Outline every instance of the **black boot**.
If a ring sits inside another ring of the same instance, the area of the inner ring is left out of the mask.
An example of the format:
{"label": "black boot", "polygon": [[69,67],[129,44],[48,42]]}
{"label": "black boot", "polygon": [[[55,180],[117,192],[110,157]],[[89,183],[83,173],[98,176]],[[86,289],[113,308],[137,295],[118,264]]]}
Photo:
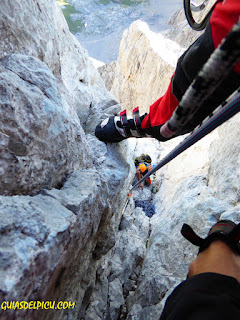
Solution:
{"label": "black boot", "polygon": [[148,136],[145,130],[141,129],[141,121],[145,118],[146,114],[140,117],[139,113],[139,109],[138,107],[133,110],[133,117],[127,120],[127,115],[126,110],[122,111],[119,116],[111,116],[103,121],[97,126],[95,130],[95,134],[99,140],[106,142],[119,142],[123,140],[131,137],[135,137],[139,138]]}
{"label": "black boot", "polygon": [[100,124],[98,124],[95,130],[95,134],[98,139],[105,142],[119,142],[125,139],[132,137],[140,138],[145,137],[150,137],[155,138],[161,141],[169,140],[161,136],[160,131],[161,126],[146,128],[148,129],[142,129],[141,124],[143,120],[147,114],[145,114],[140,117],[139,113],[139,109],[138,107],[133,110],[133,117],[128,120],[126,110],[122,111],[119,116],[111,116],[102,121]]}

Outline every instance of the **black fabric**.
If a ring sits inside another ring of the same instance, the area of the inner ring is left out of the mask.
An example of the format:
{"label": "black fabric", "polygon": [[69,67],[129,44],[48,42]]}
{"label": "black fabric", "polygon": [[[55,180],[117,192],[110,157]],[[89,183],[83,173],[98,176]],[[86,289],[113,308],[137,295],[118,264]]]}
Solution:
{"label": "black fabric", "polygon": [[147,168],[144,172],[141,172],[141,173],[144,177],[148,172]]}
{"label": "black fabric", "polygon": [[179,102],[183,95],[202,67],[206,62],[214,50],[214,45],[212,39],[210,24],[209,23],[204,33],[187,49],[179,59],[177,65],[174,76],[172,80],[172,86],[173,92]]}
{"label": "black fabric", "polygon": [[[179,58],[174,76],[172,82],[173,93],[179,101],[180,101],[185,92],[214,50],[215,49],[213,44],[210,25],[209,23],[205,31],[188,49],[183,55]],[[240,75],[233,71],[231,71],[229,75],[224,79],[219,87],[215,91],[210,98],[206,100],[201,108],[194,116],[182,129],[177,135],[184,134],[190,132],[209,115],[233,92],[240,86]]]}
{"label": "black fabric", "polygon": [[95,134],[98,139],[102,141],[111,142],[119,142],[125,139],[118,131],[116,128],[114,120],[114,116],[110,116],[109,119],[108,123],[102,129],[101,123],[97,125],[97,126],[95,129]]}
{"label": "black fabric", "polygon": [[184,224],[181,230],[181,234],[189,241],[193,244],[199,247],[199,253],[207,249],[212,242],[218,240],[222,241],[229,246],[234,253],[240,255],[240,245],[239,241],[240,237],[240,222],[237,226],[233,221],[229,220],[220,220],[215,224],[213,225],[208,234],[206,238],[200,238],[193,230],[188,224]]}
{"label": "black fabric", "polygon": [[231,277],[214,273],[204,273],[192,277],[180,284],[167,299],[164,309],[159,320],[233,320],[240,319],[240,285],[236,279]]}
{"label": "black fabric", "polygon": [[147,200],[135,200],[135,207],[141,207],[142,209],[145,213],[147,217],[151,218],[155,213],[155,208],[154,204],[150,202]]}
{"label": "black fabric", "polygon": [[146,129],[147,134],[150,135],[156,139],[163,142],[169,140],[169,139],[162,136],[160,132],[160,130],[162,126],[163,125],[159,125],[159,126],[150,127]]}

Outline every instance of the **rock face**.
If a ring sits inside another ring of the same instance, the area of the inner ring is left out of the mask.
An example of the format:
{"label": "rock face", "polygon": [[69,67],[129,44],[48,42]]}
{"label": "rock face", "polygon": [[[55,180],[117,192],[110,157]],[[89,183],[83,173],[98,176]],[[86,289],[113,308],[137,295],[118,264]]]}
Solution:
{"label": "rock face", "polygon": [[[162,311],[167,297],[178,284],[186,278],[190,262],[195,258],[198,250],[181,236],[180,230],[184,222],[188,224],[201,236],[205,238],[211,226],[220,219],[230,219],[236,223],[240,223],[239,188],[239,176],[240,148],[238,144],[240,115],[236,116],[172,161],[158,172],[155,179],[156,183],[155,188],[159,192],[155,195],[149,195],[155,204],[156,214],[147,221],[143,211],[139,208],[135,208],[134,199],[145,199],[149,190],[137,191],[124,212],[119,231],[118,239],[116,244],[107,255],[102,258],[104,268],[100,269],[99,283],[108,290],[108,305],[101,300],[103,291],[96,287],[94,299],[89,306],[86,319],[101,319],[101,314],[105,315],[104,319],[112,319],[143,320],[147,319],[158,320]],[[122,96],[128,100],[128,106],[134,101],[133,107],[137,105],[138,83],[143,83],[148,78],[136,69],[131,75],[130,68],[120,67],[121,62],[130,60],[131,53],[135,48],[135,41],[126,41],[126,34],[130,34],[132,29],[136,30],[137,45],[139,40],[138,23],[134,23],[126,32],[121,44],[126,50],[120,50],[120,56],[117,62],[116,79],[122,79],[125,87],[131,90],[131,78],[138,79],[130,95],[120,87],[108,86],[121,101]],[[182,12],[177,12],[172,18],[173,29],[164,34],[175,39],[182,45],[189,45],[200,33],[192,32],[183,20]],[[180,137],[168,142],[160,144],[160,150],[156,145],[152,149],[147,141],[145,150],[142,142],[139,149],[146,152],[156,159],[161,159],[177,145],[184,138]],[[133,237],[141,253],[131,247]],[[101,74],[113,66],[108,66],[100,68]],[[130,253],[135,254],[135,259],[131,256],[126,261],[126,255]],[[148,50],[145,41],[143,52]],[[128,79],[123,77],[124,72],[129,75]],[[144,249],[141,240],[146,244]],[[136,62],[139,56],[135,54]],[[129,265],[128,260],[134,261]],[[137,65],[134,63],[131,70]],[[114,275],[118,274],[117,281]]]}
{"label": "rock face", "polygon": [[1,138],[1,180],[0,193],[4,195],[21,194],[35,194],[44,188],[55,187],[61,185],[68,174],[81,168],[92,167],[92,156],[88,149],[85,137],[76,112],[68,112],[62,100],[58,90],[56,80],[52,73],[43,62],[30,56],[17,54],[11,54],[4,57],[0,62],[1,67],[0,78],[2,94],[0,98]]}
{"label": "rock face", "polygon": [[[238,115],[219,129],[185,152],[160,171],[157,178],[161,181],[159,191],[154,199],[157,213],[151,220],[152,229],[147,252],[143,262],[141,277],[131,306],[131,311],[127,319],[131,319],[130,314],[134,314],[137,319],[158,319],[163,306],[162,298],[170,293],[175,285],[186,278],[189,264],[196,255],[197,249],[183,238],[179,232],[184,222],[192,226],[197,233],[205,237],[211,226],[220,219],[228,219],[240,223],[239,190],[239,179],[237,187],[236,182],[239,177],[239,146],[238,141],[240,116]],[[156,291],[155,302],[148,300],[152,290]],[[225,153],[224,140],[230,142],[229,153]],[[220,171],[219,165],[224,167],[221,176],[215,173]],[[226,180],[225,173],[231,178]],[[174,141],[167,143],[174,145]],[[166,144],[166,148],[173,147]]]}
{"label": "rock face", "polygon": [[107,145],[97,140],[93,133],[96,124],[109,113],[119,112],[121,108],[115,98],[107,91],[101,78],[89,59],[87,53],[69,31],[66,22],[55,0],[31,0],[26,3],[11,0],[1,2],[0,15],[1,41],[0,46],[0,175],[0,301],[28,301],[39,300],[72,301],[76,303],[75,308],[71,310],[13,310],[1,311],[1,319],[61,319],[67,316],[74,318],[83,317],[95,284],[97,267],[102,256],[108,252],[114,245],[123,206],[122,198],[126,193],[133,175],[133,164],[126,162],[127,144],[115,145]]}
{"label": "rock face", "polygon": [[[220,218],[227,218],[240,223],[239,191],[240,171],[239,114],[156,173],[151,187],[136,191],[130,200],[127,195],[135,173],[134,154],[150,153],[154,164],[165,156],[182,138],[178,138],[162,144],[150,139],[130,139],[117,144],[106,144],[95,138],[94,131],[96,124],[110,114],[117,114],[121,109],[118,100],[107,91],[98,73],[92,65],[85,51],[70,33],[60,10],[54,0],[30,0],[25,3],[18,0],[3,0],[0,9],[1,47],[0,66],[0,236],[0,301],[75,301],[75,307],[71,309],[28,310],[20,309],[1,310],[1,320],[25,319],[50,320],[70,319],[99,320],[105,319],[158,320],[166,298],[176,284],[185,279],[190,261],[195,257],[197,249],[181,237],[180,230],[183,223],[188,223],[202,236],[206,235],[210,226]],[[168,83],[174,66],[156,50],[156,43],[162,43],[174,52],[166,55],[176,58],[183,49],[159,35],[153,35],[143,23],[135,22],[129,31],[125,32],[115,78],[112,70],[111,75],[117,98],[122,97],[136,106],[138,98],[149,106],[160,94],[159,83]],[[135,208],[135,202],[139,199],[150,201],[155,205],[156,214],[149,220],[141,208]],[[146,87],[146,78],[151,82]]]}
{"label": "rock face", "polygon": [[91,167],[92,160],[85,142],[85,137],[82,129],[89,115],[91,103],[114,98],[106,90],[101,79],[89,60],[86,52],[69,31],[60,9],[55,1],[31,1],[24,5],[19,1],[3,1],[0,12],[1,41],[0,45],[1,69],[1,152],[1,181],[0,194],[8,195],[13,194],[35,194],[45,187],[59,186],[64,180],[64,176],[80,168]]}
{"label": "rock face", "polygon": [[[183,223],[189,224],[201,237],[206,237],[210,227],[220,219],[229,219],[237,223],[240,223],[239,189],[239,146],[238,142],[240,115],[238,115],[209,135],[157,172],[156,178],[152,178],[155,185],[156,196],[146,188],[142,191],[136,190],[123,214],[118,233],[116,244],[107,255],[102,257],[101,267],[98,271],[99,279],[95,288],[94,294],[86,314],[86,320],[101,319],[101,314],[105,315],[103,319],[133,319],[140,320],[149,319],[158,320],[163,309],[166,298],[178,284],[186,278],[190,262],[196,257],[198,249],[183,238],[180,232]],[[153,147],[149,144],[149,153],[155,160],[160,153],[160,160],[184,138],[180,137],[173,140]],[[150,220],[140,208],[135,208],[134,200],[153,199],[156,213]],[[107,304],[103,296],[108,292]]]}
{"label": "rock face", "polygon": [[135,21],[128,29],[124,31],[123,37],[120,45],[118,62],[98,68],[109,90],[115,95],[123,107],[131,111],[139,105],[141,113],[147,112],[150,105],[163,95],[168,85],[176,64],[178,58],[183,50],[178,44],[166,38],[162,35],[150,31],[148,25],[141,21]]}
{"label": "rock face", "polygon": [[[184,12],[184,9],[179,9],[171,16],[168,22],[170,28],[164,32],[163,31],[164,36],[177,42],[181,47],[187,48],[204,32],[202,31],[196,31],[191,28],[188,23]],[[198,15],[195,18],[195,21],[202,21],[202,19],[205,15],[205,12],[201,11],[201,12],[196,13],[195,11],[194,16]]]}
{"label": "rock face", "polygon": [[33,56],[46,63],[48,67],[59,82],[60,93],[64,102],[75,108],[80,116],[82,126],[88,115],[91,101],[99,101],[106,98],[109,94],[104,87],[101,80],[92,64],[88,58],[88,53],[84,50],[76,39],[69,31],[66,21],[63,17],[61,10],[56,1],[51,1],[47,2],[43,0],[30,1],[23,5],[21,1],[11,1],[3,0],[0,12],[1,17],[0,24],[1,31],[0,58],[10,53],[18,53]]}

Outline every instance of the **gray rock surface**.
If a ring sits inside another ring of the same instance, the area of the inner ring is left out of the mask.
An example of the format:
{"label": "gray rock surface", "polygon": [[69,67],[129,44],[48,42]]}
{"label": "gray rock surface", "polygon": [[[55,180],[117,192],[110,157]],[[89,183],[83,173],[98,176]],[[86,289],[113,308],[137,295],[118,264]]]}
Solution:
{"label": "gray rock surface", "polygon": [[[90,105],[105,100],[115,99],[106,89],[101,78],[89,59],[87,53],[73,35],[69,32],[67,24],[56,1],[37,0],[24,3],[20,1],[5,1],[1,3],[0,14],[0,25],[1,31],[0,52],[1,93],[1,112],[0,125],[1,167],[0,171],[1,181],[0,194],[8,195],[15,194],[35,194],[45,187],[57,187],[62,184],[67,174],[79,169],[93,166],[83,130],[90,113]],[[1,115],[7,113],[7,117]]]}
{"label": "gray rock surface", "polygon": [[[131,24],[129,28],[125,30],[120,44],[118,60],[113,64],[100,67],[99,71],[106,85],[117,98],[122,106],[130,111],[138,105],[141,113],[148,112],[150,105],[163,95],[168,86],[178,58],[183,50],[177,43],[164,37],[163,35],[152,32],[146,23],[138,20]],[[109,70],[110,72],[110,80],[109,77]]]}
{"label": "gray rock surface", "polygon": [[[238,131],[240,116],[238,115],[176,158],[157,173],[156,180],[159,190],[156,195],[151,193],[147,187],[143,190],[136,190],[123,213],[116,239],[116,244],[107,255],[102,257],[100,273],[91,301],[86,314],[86,319],[102,319],[101,314],[110,319],[159,319],[166,299],[175,287],[186,278],[190,262],[196,257],[198,249],[183,238],[180,232],[183,223],[189,224],[200,236],[205,237],[212,225],[220,219],[228,219],[240,223],[239,190],[239,175],[238,171],[239,163]],[[184,138],[180,137],[171,141],[161,144],[158,152],[149,146],[149,154],[154,158],[160,155],[160,160]],[[153,199],[155,205],[156,213],[151,219],[147,218],[141,208],[135,208],[134,201],[143,198],[149,200]],[[226,173],[231,179],[224,179],[224,174],[220,174],[219,167],[223,166]],[[106,302],[106,290],[108,294]]]}
{"label": "gray rock surface", "polygon": [[101,76],[104,81],[106,87],[110,92],[113,85],[114,80],[116,76],[117,68],[116,70],[117,64],[117,62],[115,61],[112,62],[107,64],[105,64],[99,67],[97,67],[97,69]]}
{"label": "gray rock surface", "polygon": [[87,146],[86,139],[76,112],[73,108],[70,113],[62,102],[57,86],[56,79],[45,63],[35,58],[26,55],[12,54],[3,58],[0,62],[0,75],[1,95],[0,99],[1,147],[0,151],[1,157],[0,161],[1,167],[0,175],[1,179],[0,194],[6,195],[23,194],[35,194],[44,188],[58,187],[62,184],[68,174],[78,169],[92,167],[92,158]]}
{"label": "gray rock surface", "polygon": [[88,53],[82,47],[75,37],[70,33],[66,21],[63,16],[60,6],[53,0],[48,1],[44,0],[29,1],[25,3],[19,0],[14,1],[4,0],[1,2],[0,15],[0,27],[1,31],[0,52],[0,57],[13,53],[23,54],[33,56],[46,63],[47,65],[59,82],[58,84],[61,88],[60,92],[63,100],[68,102],[69,105],[76,108],[81,118],[83,124],[87,117],[91,101],[100,101],[110,95],[103,86],[102,81],[97,72],[88,58]]}
{"label": "gray rock surface", "polygon": [[[239,116],[237,116],[230,122],[228,122],[220,127],[218,131],[219,137],[214,146],[212,147],[210,155],[211,161],[209,183],[214,192],[215,196],[219,198],[224,201],[228,202],[234,206],[239,203],[240,199],[240,187],[239,183],[240,175],[240,158],[239,156],[240,152],[239,139],[240,135]],[[226,130],[228,133],[226,136]]]}
{"label": "gray rock surface", "polygon": [[[1,92],[0,103],[0,180],[0,300],[17,301],[45,300],[75,302],[75,309],[49,310],[7,310],[0,314],[2,320],[41,319],[53,320],[68,319],[100,320],[105,319],[158,320],[166,298],[177,284],[185,279],[190,261],[195,257],[197,249],[181,237],[180,230],[183,223],[188,223],[202,236],[206,235],[210,226],[220,218],[231,219],[240,223],[239,189],[239,115],[208,136],[160,170],[153,179],[154,189],[137,190],[129,200],[127,195],[135,174],[134,157],[149,152],[155,164],[181,141],[180,137],[166,143],[161,143],[148,139],[123,141],[119,144],[104,144],[93,135],[97,123],[109,115],[118,113],[121,108],[118,97],[122,95],[126,102],[132,96],[135,108],[139,91],[140,100],[146,97],[149,106],[151,92],[153,101],[160,93],[157,77],[161,78],[161,84],[168,83],[171,71],[153,44],[153,40],[165,39],[153,34],[140,22],[136,22],[125,34],[119,62],[124,73],[115,79],[116,98],[107,91],[99,75],[88,58],[87,53],[69,32],[61,11],[54,0],[31,0],[27,2],[5,0],[1,2],[0,13],[1,40],[0,79]],[[151,200],[155,205],[156,213],[150,220],[140,208],[135,208],[134,200],[141,198]],[[176,58],[182,49],[171,42],[162,41],[172,47]],[[157,65],[157,74],[152,71],[152,64]],[[146,79],[149,75],[151,83],[146,87]],[[130,50],[123,49],[129,44]],[[124,82],[129,78],[133,83]],[[140,53],[139,59],[133,62]]]}
{"label": "gray rock surface", "polygon": [[[175,41],[181,46],[185,48],[187,48],[204,32],[202,31],[196,31],[191,28],[188,23],[183,8],[177,10],[170,18],[168,22],[170,28],[164,32],[163,33],[166,37]],[[201,21],[202,17],[206,13],[202,12],[198,12],[197,15],[198,16],[196,21]],[[196,12],[194,15],[196,16]]]}
{"label": "gray rock surface", "polygon": [[87,53],[70,33],[61,11],[54,0],[49,1],[41,0],[24,2],[11,0],[1,2],[0,15],[1,38],[0,77],[1,92],[0,103],[0,177],[1,181],[0,186],[0,300],[15,301],[49,300],[53,301],[71,301],[76,303],[75,308],[70,310],[5,310],[0,319],[56,319],[84,317],[87,306],[95,285],[96,273],[100,260],[114,245],[123,205],[122,198],[126,193],[134,173],[132,163],[128,164],[125,158],[127,144],[115,145],[107,145],[97,140],[94,134],[94,127],[100,118],[120,110],[120,106],[114,97],[107,91],[101,78],[89,59]]}
{"label": "gray rock surface", "polygon": [[[185,48],[187,48],[205,31],[196,31],[191,28],[186,18],[186,16],[183,8],[179,8],[175,13],[173,13],[168,22],[168,25],[171,27],[163,33],[166,37],[175,41],[181,46]],[[205,7],[202,11],[198,11],[192,12],[193,19],[197,22],[195,23],[201,23],[205,17],[208,12],[210,11],[211,7],[215,4],[215,0],[208,0]],[[198,4],[197,1],[196,4]]]}
{"label": "gray rock surface", "polygon": [[[156,190],[160,189],[156,195],[150,194],[148,189],[134,191],[133,199],[152,199],[155,205],[156,213],[149,221],[150,222],[146,244],[146,249],[142,257],[142,262],[134,272],[134,283],[129,291],[122,291],[124,302],[120,298],[115,304],[115,313],[117,307],[120,312],[117,317],[125,319],[143,320],[148,319],[158,320],[168,296],[177,285],[186,278],[190,262],[195,258],[198,250],[181,236],[180,231],[183,223],[188,223],[200,236],[205,237],[212,225],[220,219],[229,219],[237,223],[240,223],[239,190],[239,128],[240,116],[238,115],[186,151],[158,172],[156,176],[157,186]],[[144,39],[144,35],[139,36],[139,24],[135,23],[125,34],[121,43],[126,45],[121,52],[114,82],[118,78],[119,87],[114,87],[114,95],[125,98],[130,91],[131,95],[128,101],[133,101],[135,92],[138,96],[138,83],[147,79],[143,71],[139,73],[133,62],[132,68],[118,65],[124,61],[130,61],[131,52],[137,49],[140,40]],[[183,18],[183,14],[178,12],[172,18],[173,29],[165,34],[186,47],[202,33],[192,32]],[[128,229],[128,234],[123,234],[126,247],[131,241],[131,232],[135,232],[134,225],[136,210],[133,204],[124,212],[119,231]],[[180,137],[168,142],[160,144],[160,160],[184,138]],[[141,139],[140,147],[135,150],[136,155],[146,152],[158,160],[158,156],[145,139]],[[111,301],[111,306],[98,304],[98,316],[103,309],[110,319],[115,319],[114,306]],[[115,252],[111,259],[112,265],[118,262],[120,254],[125,252],[125,246],[119,254],[118,251],[122,245],[117,243],[110,252]],[[122,270],[118,269],[118,279],[126,274],[126,262],[122,260]],[[124,87],[120,87],[123,80],[121,76],[125,73],[129,75],[126,81],[128,90],[122,92]],[[112,271],[106,268],[103,272],[108,283],[103,286],[108,287],[109,283],[108,274],[115,272],[113,266]],[[126,42],[126,38],[133,31],[132,38],[138,40]],[[100,292],[96,291],[94,300],[99,301]],[[134,92],[130,89],[132,78],[135,85]],[[94,304],[90,304],[91,314],[94,314]],[[147,40],[143,40],[144,48],[148,48]],[[108,300],[110,301],[114,296],[112,289]],[[141,103],[135,101],[129,109]],[[114,290],[122,290],[117,285]],[[132,275],[123,285],[132,279]],[[154,64],[158,65],[157,58]],[[119,308],[119,300],[122,304]]]}
{"label": "gray rock surface", "polygon": [[[86,314],[86,319],[94,319],[93,314],[96,314],[96,318],[102,319],[104,318],[117,319],[127,310],[126,305],[126,298],[134,292],[137,286],[137,281],[139,273],[145,255],[149,230],[149,218],[147,218],[140,208],[134,209],[133,199],[131,199],[122,217],[116,239],[116,244],[112,250],[104,258],[100,268],[99,266],[98,275],[99,279],[96,283],[95,292],[92,298]],[[107,303],[101,299],[103,293],[102,291],[104,287],[107,292]]]}

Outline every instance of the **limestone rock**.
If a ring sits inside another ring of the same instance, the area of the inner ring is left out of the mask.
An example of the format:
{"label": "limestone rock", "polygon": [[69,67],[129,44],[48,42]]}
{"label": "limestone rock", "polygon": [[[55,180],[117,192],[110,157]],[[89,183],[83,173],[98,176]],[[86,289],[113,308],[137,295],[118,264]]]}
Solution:
{"label": "limestone rock", "polygon": [[5,56],[0,62],[0,80],[2,93],[0,98],[1,148],[1,176],[0,194],[8,195],[17,194],[35,194],[44,188],[56,187],[62,184],[68,174],[81,168],[91,167],[92,160],[87,145],[86,140],[77,115],[73,108],[69,113],[61,99],[57,87],[56,80],[52,73],[44,63],[37,59],[29,56],[16,54]]}
{"label": "limestone rock", "polygon": [[[120,109],[118,102],[106,89],[100,76],[88,58],[88,54],[69,31],[65,20],[55,0],[31,0],[26,3],[19,1],[1,1],[0,15],[1,40],[0,69],[0,104],[0,149],[1,167],[0,225],[1,240],[0,257],[0,300],[38,300],[73,301],[77,306],[71,310],[37,310],[6,310],[1,317],[8,320],[29,318],[33,319],[59,319],[84,317],[94,288],[99,261],[115,244],[117,231],[124,204],[122,200],[129,188],[133,175],[132,164],[126,160],[125,155],[131,153],[127,148],[127,142],[108,146],[94,136],[94,126],[105,113],[115,112]],[[83,132],[87,127],[89,135]],[[90,108],[95,105],[94,112]]]}
{"label": "limestone rock", "polygon": [[114,80],[116,76],[116,70],[117,62],[115,61],[112,62],[107,64],[105,64],[99,67],[97,67],[97,69],[101,76],[104,81],[106,87],[110,92],[113,85]]}
{"label": "limestone rock", "polygon": [[[182,47],[187,49],[203,32],[204,31],[196,31],[191,28],[187,21],[184,11],[184,9],[178,9],[170,18],[168,22],[168,23],[170,27],[169,29],[163,32],[163,35],[170,39],[171,39],[175,41]],[[203,13],[204,12],[200,12],[201,19],[199,16],[197,21],[201,21]]]}
{"label": "limestone rock", "polygon": [[[1,233],[3,234],[1,244],[5,248],[1,250],[1,267],[0,271],[1,295],[1,300],[17,300],[52,299],[57,291],[64,301],[74,296],[74,289],[69,283],[73,277],[77,277],[74,281],[80,281],[81,273],[79,268],[79,274],[74,271],[79,254],[86,246],[93,250],[97,242],[96,237],[102,218],[100,213],[107,209],[107,199],[103,194],[104,183],[96,170],[80,170],[71,175],[61,190],[53,189],[49,191],[45,190],[42,194],[32,197],[28,196],[0,197],[1,215]],[[18,315],[20,320],[27,312],[22,310],[8,310],[4,315],[4,319],[10,319],[13,314]],[[92,262],[91,255],[87,255],[81,270],[85,270]],[[41,319],[41,312],[36,316],[32,315],[31,319]],[[84,296],[84,286],[82,286],[80,296]],[[62,287],[68,287],[66,293]],[[53,320],[53,315],[47,315]]]}
{"label": "limestone rock", "polygon": [[[90,320],[95,311],[96,318],[100,318],[101,312],[110,319],[115,319],[116,315],[120,318],[135,320],[144,319],[158,320],[168,296],[177,285],[186,278],[190,262],[196,257],[198,249],[183,238],[180,232],[183,223],[188,223],[200,236],[205,237],[212,225],[220,219],[229,219],[239,223],[239,149],[237,145],[239,138],[239,114],[173,160],[156,174],[159,190],[156,195],[152,195],[156,213],[149,221],[150,225],[146,229],[139,228],[144,233],[139,233],[135,226],[144,226],[141,222],[145,215],[140,208],[134,208],[134,199],[140,198],[144,195],[150,199],[150,195],[137,191],[124,212],[119,227],[119,234],[116,234],[116,244],[102,261],[101,275],[93,293],[92,300],[86,312]],[[145,50],[151,53],[150,36],[147,43],[144,33],[140,26],[140,22],[136,22],[125,32],[120,51],[120,55],[116,68],[116,77],[111,88],[122,104],[128,103],[129,109],[141,104],[136,102],[135,94],[140,97],[144,89],[138,91],[142,83],[146,84],[146,79],[151,79],[150,64],[146,64],[148,72],[147,77],[142,68],[142,63],[137,64],[142,59],[141,54]],[[171,32],[171,36],[185,46],[189,44],[201,34],[187,30],[185,21],[181,24],[182,18],[178,13],[172,19],[177,27]],[[154,158],[158,161],[171,151],[185,137],[179,137],[167,142],[160,144],[160,158]],[[136,266],[136,259],[139,255],[135,247],[129,247],[133,233],[136,237],[134,246],[141,247],[138,240],[139,235],[146,240],[146,248],[141,255],[141,263]],[[151,155],[151,146],[148,150],[148,140],[142,139],[143,143],[135,150],[136,155],[146,152]],[[108,303],[102,301],[103,290],[111,286],[111,293],[108,297]],[[114,287],[119,289],[118,298],[121,303],[112,304],[112,298],[117,296]],[[119,278],[124,287],[122,292],[119,286]],[[149,86],[155,95],[155,86]],[[132,106],[128,101],[135,101]],[[98,301],[97,308],[93,301]],[[138,62],[131,63],[132,59]],[[130,251],[134,256],[129,256]],[[112,280],[115,285],[111,285]],[[121,243],[125,244],[124,248]]]}
{"label": "limestone rock", "polygon": [[[168,22],[168,24],[170,27],[169,29],[163,32],[164,36],[175,41],[181,46],[185,48],[187,48],[205,31],[196,31],[191,28],[186,18],[186,16],[183,8],[179,8],[175,13],[173,13]],[[198,23],[200,23],[204,19],[206,15],[214,4],[215,4],[215,0],[208,0],[205,7],[203,10],[195,12],[192,11],[193,19]]]}
{"label": "limestone rock", "polygon": [[142,113],[148,111],[149,106],[163,94],[167,88],[178,58],[183,51],[181,47],[171,40],[164,38],[161,34],[157,34],[149,30],[147,24],[141,21],[135,21],[129,28],[124,31],[119,50],[119,57],[115,66],[114,64],[115,74],[112,85],[109,84],[108,73],[105,77],[105,70],[108,71],[110,67],[104,66],[100,68],[100,72],[109,89],[111,86],[111,91],[117,98],[123,107],[131,111],[138,105]]}
{"label": "limestone rock", "polygon": [[0,27],[1,31],[0,52],[0,58],[11,53],[15,53],[33,56],[46,63],[49,68],[57,79],[59,92],[64,102],[63,103],[67,102],[72,108],[76,108],[82,124],[83,125],[87,119],[91,102],[97,102],[112,96],[106,89],[101,78],[89,59],[87,51],[83,48],[77,40],[69,31],[67,24],[60,7],[55,0],[46,1],[46,0],[29,1],[25,3],[19,0],[4,0],[1,2],[0,15]]}
{"label": "limestone rock", "polygon": [[[239,181],[238,177],[239,155],[237,144],[239,132],[239,114],[235,117],[193,146],[175,159],[158,172],[157,178],[161,181],[159,191],[154,198],[156,213],[151,219],[151,232],[137,287],[129,305],[128,320],[134,313],[135,319],[159,319],[166,298],[177,284],[186,278],[190,262],[194,259],[197,253],[197,248],[185,240],[180,233],[183,223],[189,224],[200,236],[205,237],[213,224],[220,219],[229,219],[239,223]],[[163,158],[183,137],[179,137],[162,145],[164,149],[161,154]],[[150,295],[156,290],[154,297]],[[230,178],[226,179],[225,172]]]}
{"label": "limestone rock", "polygon": [[240,178],[240,148],[238,140],[240,135],[240,116],[238,113],[232,120],[226,123],[220,127],[218,131],[219,137],[215,144],[213,146],[210,154],[211,160],[211,164],[209,176],[209,184],[214,191],[216,196],[221,199],[227,201],[233,205],[240,202],[240,188],[239,184]]}
{"label": "limestone rock", "polygon": [[[131,109],[138,104],[138,97],[148,107],[166,88],[177,58],[182,51],[180,47],[149,31],[145,24],[138,21],[125,32],[117,65],[119,74],[114,78],[112,87],[118,94],[117,99],[108,93],[98,73],[89,60],[86,52],[69,32],[65,21],[55,1],[51,0],[22,1],[3,0],[0,7],[1,49],[0,72],[1,94],[1,120],[4,126],[0,128],[1,186],[5,174],[9,190],[13,193],[36,193],[32,196],[28,195],[0,196],[0,232],[1,236],[0,259],[0,300],[37,300],[76,301],[76,308],[69,310],[12,310],[4,311],[3,320],[28,319],[38,320],[83,319],[88,320],[103,319],[159,319],[166,298],[177,284],[185,279],[190,261],[196,256],[197,249],[181,237],[180,230],[183,223],[189,223],[200,236],[205,236],[210,226],[220,218],[232,219],[239,223],[239,155],[237,143],[239,139],[239,115],[171,162],[156,174],[156,184],[159,190],[156,195],[144,192],[147,199],[153,200],[157,212],[150,220],[140,208],[135,208],[134,198],[126,198],[135,174],[134,157],[143,152],[149,153],[156,162],[163,158],[183,137],[164,143],[150,144],[148,139],[143,139],[136,149],[136,138],[116,144],[105,144],[94,136],[95,125],[107,115],[119,112],[121,108],[118,101],[126,103]],[[161,53],[170,53],[162,47],[172,48],[174,58],[171,62]],[[161,43],[161,50],[156,49],[156,43]],[[55,157],[50,159],[51,152]]]}
{"label": "limestone rock", "polygon": [[85,129],[86,133],[89,133],[94,135],[96,126],[103,120],[109,116],[113,115],[117,115],[122,109],[121,105],[120,105],[116,99],[106,99],[96,103],[92,103],[90,107],[90,112],[87,120],[86,123]]}
{"label": "limestone rock", "polygon": [[[149,221],[151,225],[141,223],[141,219],[146,219],[144,212],[139,208],[134,209],[134,198],[141,198],[143,194],[135,194],[123,214],[119,228],[119,234],[116,234],[116,244],[107,256],[102,258],[102,263],[105,267],[101,272],[101,286],[97,285],[93,294],[93,300],[87,310],[87,315],[94,314],[94,310],[99,318],[101,312],[107,315],[111,319],[115,319],[115,315],[120,313],[120,318],[133,319],[149,319],[158,320],[167,298],[178,284],[186,278],[190,262],[196,257],[198,249],[182,237],[180,231],[183,223],[188,223],[200,236],[205,237],[213,224],[220,219],[229,219],[238,223],[239,217],[238,193],[239,185],[238,173],[239,161],[239,154],[237,144],[238,131],[239,117],[238,115],[224,125],[194,145],[163,168],[158,171],[156,178],[159,184],[159,190],[153,199],[157,213]],[[111,293],[108,297],[109,304],[104,304],[100,298],[103,293],[102,289],[108,287],[113,279],[122,279],[124,304],[122,298],[121,291],[118,287],[119,300],[122,305],[112,303],[112,299],[117,293],[112,290],[118,286],[111,286]],[[161,144],[160,153],[161,159],[175,147],[184,137],[179,137]],[[136,268],[135,259],[140,256],[135,246],[140,247],[138,236],[146,242],[146,248],[141,255],[141,262]],[[224,166],[224,170],[232,179],[226,179],[218,170],[218,166]],[[129,248],[133,235],[135,242]],[[98,301],[97,311],[93,301]],[[227,197],[223,196],[226,191]],[[140,149],[136,148],[138,154]]]}
{"label": "limestone rock", "polygon": [[[125,303],[125,299],[129,294],[129,292],[135,291],[137,284],[138,274],[145,254],[147,241],[149,232],[149,218],[146,217],[140,208],[133,209],[133,204],[131,199],[119,224],[119,231],[116,236],[116,244],[114,247],[106,256],[102,261],[102,268],[99,272],[99,278],[96,284],[95,290],[86,314],[86,319],[92,319],[91,315],[95,312],[97,317],[101,318],[103,314],[109,317],[109,319],[119,319],[121,309],[123,313]],[[102,289],[104,288],[108,288],[108,304],[104,301],[101,298],[103,294]],[[97,307],[94,302],[98,301]]]}

